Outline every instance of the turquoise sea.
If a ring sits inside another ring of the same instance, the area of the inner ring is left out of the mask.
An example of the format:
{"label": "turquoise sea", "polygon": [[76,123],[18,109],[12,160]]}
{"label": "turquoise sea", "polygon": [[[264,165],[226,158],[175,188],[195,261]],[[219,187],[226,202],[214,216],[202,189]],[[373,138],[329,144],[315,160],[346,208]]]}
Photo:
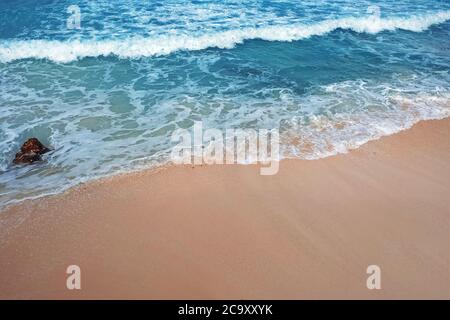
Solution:
{"label": "turquoise sea", "polygon": [[[163,165],[170,162],[169,155],[174,145],[170,137],[177,128],[191,128],[195,121],[202,121],[204,126],[214,128],[280,128],[282,156],[286,158],[316,159],[348,151],[368,141],[406,129],[420,120],[446,118],[450,114],[450,2],[446,0],[353,1],[347,0],[273,0],[269,1],[207,0],[186,1],[180,0],[118,0],[112,1],[0,0],[0,206],[31,198],[57,193],[77,184],[113,174]],[[33,135],[54,150],[43,157],[45,161],[31,166],[12,166],[12,159],[22,143]],[[80,14],[80,28],[70,28],[67,22],[75,14],[70,5],[76,5]]]}

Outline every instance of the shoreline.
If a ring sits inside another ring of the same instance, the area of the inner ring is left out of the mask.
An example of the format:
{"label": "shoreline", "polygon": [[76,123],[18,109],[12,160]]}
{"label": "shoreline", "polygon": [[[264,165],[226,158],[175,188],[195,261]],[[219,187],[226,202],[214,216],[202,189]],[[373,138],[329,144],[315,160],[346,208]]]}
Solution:
{"label": "shoreline", "polygon": [[[207,166],[211,166],[205,163],[199,164],[175,164],[167,162],[153,166],[144,166],[132,169],[112,173],[108,175],[88,179],[82,182],[78,182],[62,190],[60,190],[17,200],[13,200],[10,202],[0,206],[0,216],[4,210],[5,211],[9,210],[15,207],[30,204],[36,201],[43,201],[50,197],[60,197],[92,185],[107,183],[112,180],[127,177],[139,176],[143,174],[156,174],[161,171],[168,170],[179,167],[186,168],[197,168]],[[442,118],[435,118],[419,120],[408,127],[403,128],[391,133],[374,137],[364,142],[359,144],[355,147],[348,148],[345,152],[336,151],[335,153],[315,158],[300,158],[292,156],[282,157],[278,162],[280,163],[288,161],[316,161],[347,154],[352,152],[368,144],[409,130],[418,124],[424,122],[444,121],[450,118],[450,116]],[[262,165],[259,163],[236,163],[232,165],[245,166],[251,166],[260,168],[267,167],[267,165]],[[212,166],[223,166],[226,164],[213,164]]]}
{"label": "shoreline", "polygon": [[[259,176],[259,165],[226,165],[172,166],[116,175],[76,186],[59,194],[10,205],[0,211],[0,298],[60,298],[64,299],[93,298],[221,299],[374,298],[450,298],[450,249],[448,243],[450,226],[450,117],[442,120],[422,121],[407,130],[369,142],[347,153],[316,160],[285,159],[280,162],[280,173],[274,176]],[[81,291],[65,289],[65,268],[71,264],[80,265],[83,276]],[[366,269],[371,263],[380,265],[382,272],[382,290],[368,290],[365,285],[367,276]]]}

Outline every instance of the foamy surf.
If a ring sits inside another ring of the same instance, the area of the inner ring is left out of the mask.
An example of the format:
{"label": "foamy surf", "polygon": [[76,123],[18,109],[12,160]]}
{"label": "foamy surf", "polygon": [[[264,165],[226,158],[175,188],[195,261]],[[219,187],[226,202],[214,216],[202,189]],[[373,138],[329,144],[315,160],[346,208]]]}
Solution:
{"label": "foamy surf", "polygon": [[51,40],[23,40],[1,41],[0,46],[0,62],[5,63],[22,59],[46,59],[60,63],[66,63],[88,57],[96,57],[113,55],[125,59],[168,55],[178,51],[195,51],[210,48],[230,49],[247,40],[259,39],[269,41],[296,41],[316,36],[325,35],[338,29],[349,30],[360,33],[375,34],[384,31],[407,30],[405,31],[419,32],[423,31],[434,25],[443,23],[450,20],[450,10],[422,15],[406,17],[400,17],[380,18],[376,16],[372,16],[357,18],[344,18],[328,20],[313,24],[277,25],[258,28],[247,28],[230,30],[195,36],[189,35],[170,35],[164,34],[150,38],[143,37],[113,40],[69,40],[65,41]]}
{"label": "foamy surf", "polygon": [[[392,110],[381,113],[369,110],[352,114],[337,114],[332,117],[322,115],[312,116],[306,125],[303,119],[293,118],[282,138],[283,146],[283,158],[291,158],[309,160],[315,160],[349,152],[371,141],[403,131],[408,129],[420,121],[429,120],[439,120],[450,117],[450,93],[442,96],[435,96],[427,94],[420,94],[413,97],[406,97],[402,95],[394,95],[387,98],[392,104]],[[341,85],[341,89],[346,90]]]}

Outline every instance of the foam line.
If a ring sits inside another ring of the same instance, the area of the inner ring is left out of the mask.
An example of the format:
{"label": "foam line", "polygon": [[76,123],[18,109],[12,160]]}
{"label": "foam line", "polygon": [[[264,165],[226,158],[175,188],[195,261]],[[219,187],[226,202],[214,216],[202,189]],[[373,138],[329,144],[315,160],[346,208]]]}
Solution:
{"label": "foam line", "polygon": [[259,28],[248,28],[231,30],[196,36],[184,35],[162,35],[155,38],[134,38],[111,40],[70,40],[66,41],[46,40],[16,40],[0,42],[0,62],[6,63],[21,59],[48,59],[55,62],[66,63],[86,57],[93,57],[114,55],[123,58],[134,58],[167,55],[177,51],[184,50],[193,51],[214,48],[230,49],[246,40],[259,39],[270,41],[295,41],[315,36],[324,35],[338,29],[351,30],[360,33],[368,33],[373,34],[384,31],[406,30],[416,32],[421,32],[433,25],[439,24],[450,20],[450,11],[442,11],[437,13],[407,17],[380,18],[373,16],[354,18],[344,18],[324,21],[309,25],[302,24],[277,26],[270,26]]}

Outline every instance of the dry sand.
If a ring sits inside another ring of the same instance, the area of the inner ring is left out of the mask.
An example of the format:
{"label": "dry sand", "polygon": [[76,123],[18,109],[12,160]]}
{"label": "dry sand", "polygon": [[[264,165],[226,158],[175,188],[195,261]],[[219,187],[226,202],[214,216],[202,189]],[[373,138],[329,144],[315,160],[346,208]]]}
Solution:
{"label": "dry sand", "polygon": [[[157,173],[145,172],[121,176],[85,185],[58,196],[50,197],[9,208],[0,213],[0,298],[61,298],[65,299],[92,298],[231,298],[236,299],[359,298],[364,299],[393,298],[450,298],[450,119],[422,122],[411,129],[367,144],[347,154],[314,161],[289,160],[280,162],[280,173],[274,176],[260,176],[258,166],[229,166],[172,167]],[[66,290],[66,267],[72,264],[80,265],[82,274],[82,290]],[[366,285],[366,267],[373,264],[381,266],[381,290],[367,290]]]}

